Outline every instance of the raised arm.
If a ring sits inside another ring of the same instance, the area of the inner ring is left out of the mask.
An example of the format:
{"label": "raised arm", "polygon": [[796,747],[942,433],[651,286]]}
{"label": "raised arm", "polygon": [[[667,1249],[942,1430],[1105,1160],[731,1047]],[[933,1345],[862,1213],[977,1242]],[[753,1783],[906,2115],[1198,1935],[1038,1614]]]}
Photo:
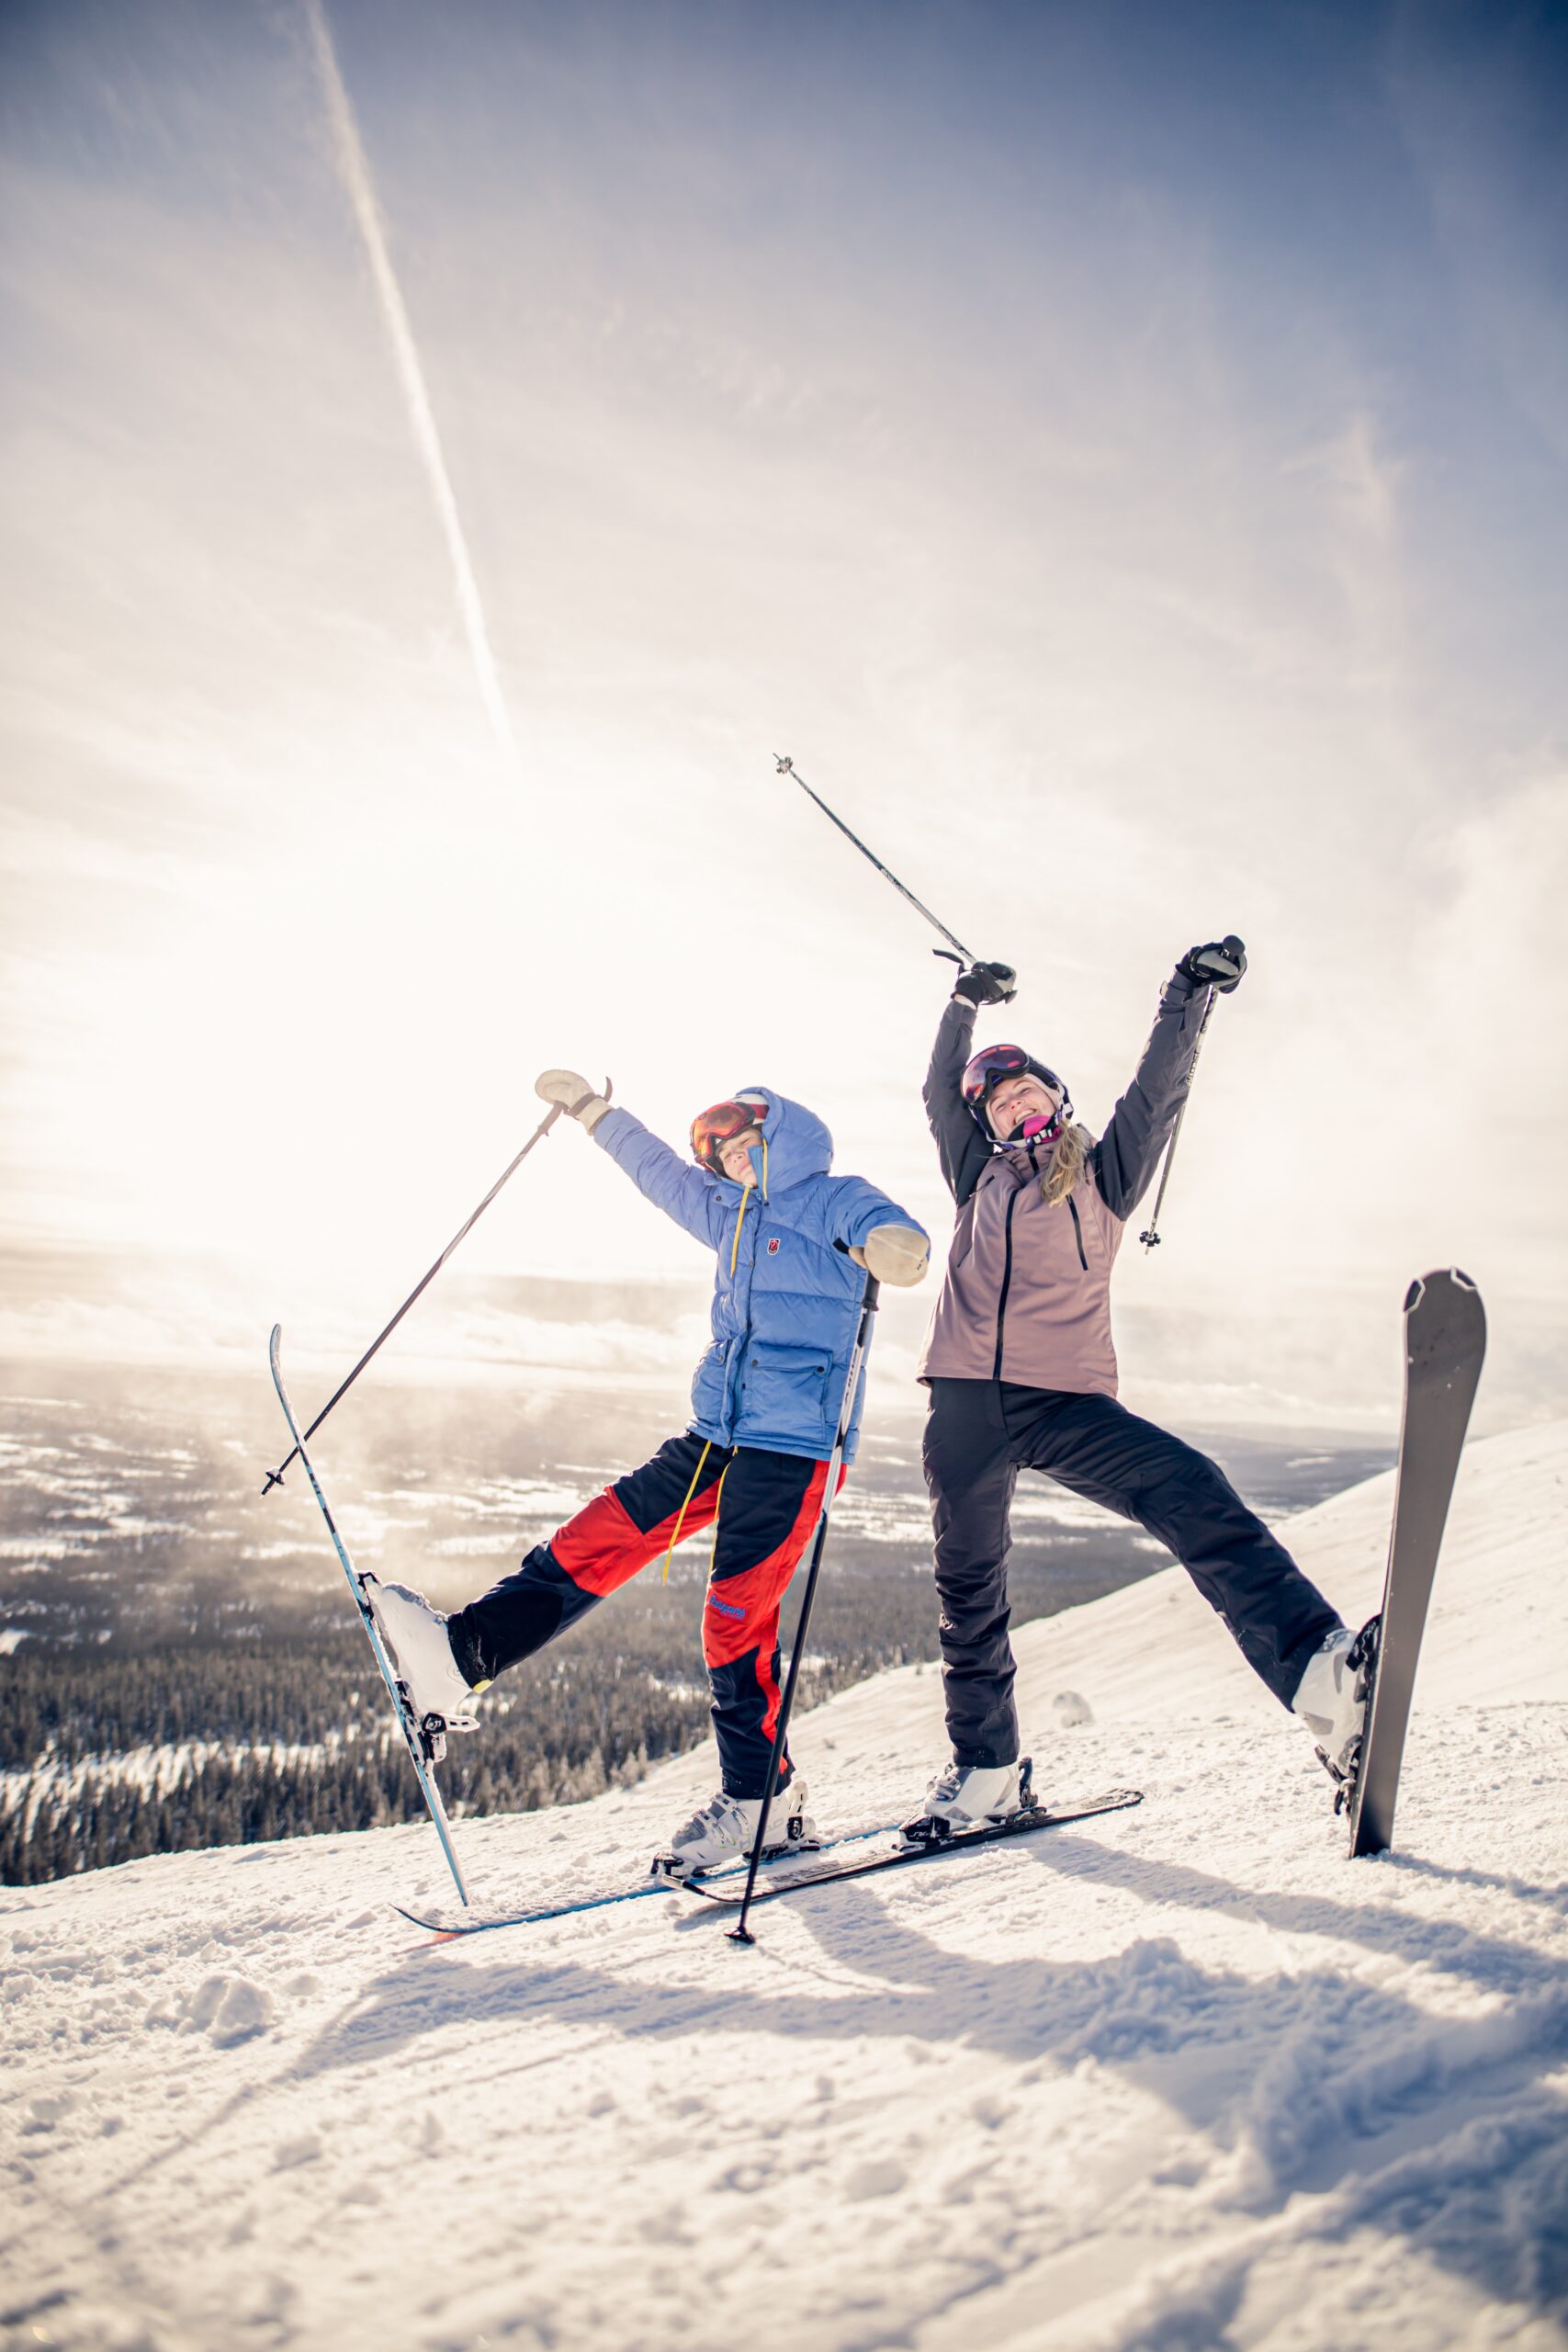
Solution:
{"label": "raised arm", "polygon": [[1247,960],[1239,941],[1229,940],[1189,951],[1163,989],[1153,1029],[1132,1082],[1116,1105],[1101,1138],[1089,1156],[1096,1185],[1114,1216],[1123,1220],[1130,1216],[1151,1182],[1186,1096],[1211,986],[1228,993],[1238,983]]}
{"label": "raised arm", "polygon": [[542,1074],[535,1089],[542,1100],[560,1102],[649,1199],[699,1242],[716,1249],[723,1221],[723,1203],[715,1182],[652,1134],[632,1114],[612,1106],[575,1072],[552,1069]]}
{"label": "raised arm", "polygon": [[942,1012],[922,1093],[929,1124],[936,1141],[943,1177],[960,1207],[970,1197],[991,1154],[963,1099],[960,1080],[972,1051],[976,1001],[967,993],[955,993]]}
{"label": "raised arm", "polygon": [[715,1180],[685,1159],[626,1111],[613,1108],[594,1128],[594,1139],[633,1180],[644,1195],[700,1242],[717,1248],[725,1204]]}

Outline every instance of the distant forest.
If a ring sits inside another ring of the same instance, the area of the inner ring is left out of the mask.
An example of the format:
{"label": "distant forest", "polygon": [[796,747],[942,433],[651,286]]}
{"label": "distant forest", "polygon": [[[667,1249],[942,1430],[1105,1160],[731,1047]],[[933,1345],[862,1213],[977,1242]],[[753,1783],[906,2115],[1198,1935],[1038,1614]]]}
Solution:
{"label": "distant forest", "polygon": [[[155,1853],[376,1826],[419,1817],[422,1800],[364,1635],[352,1620],[307,1640],[185,1642],[161,1652],[118,1657],[51,1643],[0,1659],[0,1883],[24,1885]],[[678,1584],[622,1593],[555,1647],[522,1666],[481,1702],[481,1731],[452,1739],[439,1778],[454,1815],[525,1811],[578,1800],[638,1778],[653,1761],[697,1744],[708,1729],[698,1622],[703,1584],[687,1573]],[[935,1653],[934,1611],[929,1585],[863,1575],[819,1598],[799,1702],[807,1705],[884,1666]]]}

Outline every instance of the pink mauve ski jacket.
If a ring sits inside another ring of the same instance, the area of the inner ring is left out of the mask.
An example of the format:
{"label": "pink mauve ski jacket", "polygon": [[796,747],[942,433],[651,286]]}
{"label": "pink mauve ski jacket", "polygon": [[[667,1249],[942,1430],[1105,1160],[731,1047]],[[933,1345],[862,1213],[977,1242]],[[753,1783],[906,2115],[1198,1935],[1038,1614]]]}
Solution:
{"label": "pink mauve ski jacket", "polygon": [[1186,1093],[1207,992],[1176,974],[1163,990],[1156,1021],[1134,1080],[1088,1157],[1084,1176],[1066,1200],[1047,1207],[1041,1190],[1051,1155],[987,1145],[959,1089],[972,1050],[975,1008],[955,997],[943,1012],[924,1091],[927,1114],[959,1213],[945,1274],[919,1366],[919,1377],[998,1380],[1038,1388],[1115,1396],[1118,1385],[1109,1295],[1111,1270],[1130,1217],[1152,1179]]}

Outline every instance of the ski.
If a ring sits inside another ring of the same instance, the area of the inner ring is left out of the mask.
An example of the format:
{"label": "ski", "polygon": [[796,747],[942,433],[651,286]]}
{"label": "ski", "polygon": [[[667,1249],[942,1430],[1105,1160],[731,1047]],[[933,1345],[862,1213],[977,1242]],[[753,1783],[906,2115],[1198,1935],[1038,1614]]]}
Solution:
{"label": "ski", "polygon": [[[476,1917],[455,1917],[441,1911],[417,1912],[401,1904],[391,1907],[412,1925],[445,1937],[464,1937],[506,1928],[530,1926],[615,1905],[696,1884],[692,1881],[653,1873],[637,1883],[531,1909]],[[792,1852],[784,1847],[763,1858],[764,1868],[772,1871],[803,1858],[864,1843],[868,1839],[894,1834],[889,1826],[881,1826]],[[706,1875],[721,1879],[738,1877],[748,1869],[748,1856]]]}
{"label": "ski", "polygon": [[386,1649],[367,1598],[367,1587],[377,1581],[370,1573],[356,1570],[337,1527],[304,1441],[284,1382],[280,1363],[281,1326],[273,1327],[268,1357],[273,1381],[299,1459],[305,1469],[389,1695],[423,1797],[463,1905],[470,1901],[452,1840],[448,1820],[433,1768],[445,1749],[437,1733],[428,1734],[414,1713]]}
{"label": "ski", "polygon": [[391,1906],[397,1915],[417,1928],[446,1939],[468,1937],[507,1928],[530,1926],[634,1901],[662,1892],[671,1883],[651,1879],[645,1883],[536,1909],[477,1917],[454,1917],[437,1909],[423,1914],[399,1903]]}
{"label": "ski", "polygon": [[[769,1874],[755,1890],[753,1900],[908,1860],[1046,1826],[1055,1826],[1141,1802],[1141,1792],[1122,1791],[1060,1808],[1035,1807],[992,1830],[966,1833],[927,1849],[895,1849],[864,1860],[849,1850],[897,1834],[897,1825],[882,1825],[829,1840],[794,1855],[784,1849],[763,1860]],[[746,1857],[697,1880],[654,1875],[635,1884],[529,1909],[488,1916],[456,1917],[443,1910],[418,1911],[400,1904],[390,1907],[412,1925],[446,1939],[462,1938],[509,1928],[537,1925],[667,1893],[690,1892],[734,1908],[742,1899],[738,1888],[715,1883],[739,1880],[749,1865]],[[825,1868],[817,1858],[827,1853],[843,1858]]]}
{"label": "ski", "polygon": [[1485,1348],[1485,1316],[1477,1286],[1457,1268],[1433,1272],[1412,1283],[1404,1302],[1405,1383],[1392,1532],[1382,1611],[1359,1637],[1370,1682],[1366,1724],[1357,1760],[1337,1800],[1348,1813],[1351,1858],[1386,1850],[1391,1845],[1401,1764],[1422,1636],[1444,1529]]}
{"label": "ski", "polygon": [[[1033,1806],[998,1824],[912,1846],[897,1846],[866,1859],[848,1859],[818,1868],[805,1868],[755,1888],[752,1902],[857,1878],[887,1869],[943,1858],[1042,1830],[1062,1826],[1142,1803],[1141,1791],[1115,1790],[1096,1797],[1067,1801],[1053,1806]],[[739,1908],[743,1894],[733,1889],[715,1889],[703,1880],[674,1883],[717,1906]]]}

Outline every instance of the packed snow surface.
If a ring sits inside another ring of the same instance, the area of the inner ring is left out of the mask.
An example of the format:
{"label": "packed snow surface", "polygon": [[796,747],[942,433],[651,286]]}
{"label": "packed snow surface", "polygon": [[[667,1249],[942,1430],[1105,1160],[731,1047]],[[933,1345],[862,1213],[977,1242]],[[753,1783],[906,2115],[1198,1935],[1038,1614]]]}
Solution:
{"label": "packed snow surface", "polygon": [[[727,1915],[672,1894],[465,1940],[435,1942],[389,1907],[447,1899],[437,1844],[426,1827],[156,1860],[0,1898],[6,2010],[0,2344],[166,2352],[289,2346],[422,2352],[661,2348],[1069,2352],[1313,2352],[1568,2345],[1568,1591],[1562,1536],[1568,1427],[1492,1439],[1467,1453],[1422,1665],[1393,1857],[1352,1863],[1305,1736],[1261,1690],[1179,1570],[1021,1633],[1021,1698],[1043,1788],[1064,1797],[1133,1781],[1147,1793],[1138,1810],[765,1905],[750,1951],[726,1940]],[[649,1851],[715,1782],[711,1750],[660,1768],[640,1786],[565,1812],[457,1825],[479,1904],[536,1903],[637,1883]],[[795,1749],[825,1831],[897,1821],[944,1753],[935,1671],[884,1674],[802,1720]],[[1393,1483],[1382,1477],[1318,1508],[1284,1531],[1303,1563],[1352,1623],[1376,1605]]]}

